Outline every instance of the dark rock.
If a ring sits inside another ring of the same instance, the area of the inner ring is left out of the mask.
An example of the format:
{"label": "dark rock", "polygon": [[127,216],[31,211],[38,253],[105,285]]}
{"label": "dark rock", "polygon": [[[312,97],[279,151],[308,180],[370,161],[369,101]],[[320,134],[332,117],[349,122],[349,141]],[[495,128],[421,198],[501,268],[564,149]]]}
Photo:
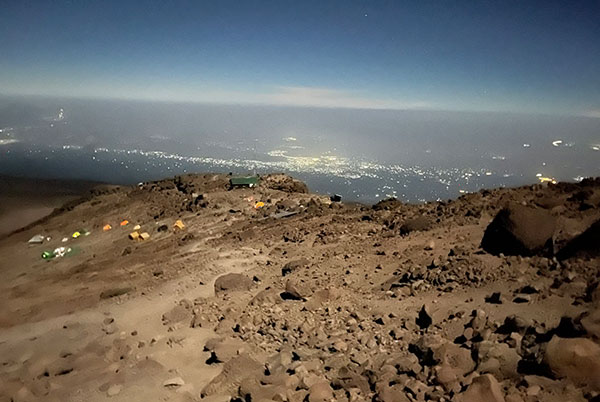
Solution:
{"label": "dark rock", "polygon": [[425,305],[423,305],[416,319],[416,324],[422,329],[427,329],[432,323],[432,319],[427,310]]}
{"label": "dark rock", "polygon": [[538,255],[552,255],[553,249],[552,239],[555,228],[555,219],[551,214],[544,210],[531,208],[513,204],[499,212],[486,229],[480,246],[486,251],[492,254],[519,255],[525,256]]}
{"label": "dark rock", "polygon": [[514,332],[520,333],[524,332],[527,327],[528,327],[528,323],[519,317],[512,315],[514,316],[509,316],[505,318],[504,323],[495,331],[500,334],[504,334],[508,335]]}
{"label": "dark rock", "polygon": [[574,257],[596,257],[600,256],[600,237],[600,219],[594,223],[586,230],[578,236],[573,239],[557,253],[557,259],[562,260]]}
{"label": "dark rock", "polygon": [[228,291],[239,291],[248,290],[253,286],[253,281],[245,275],[241,274],[234,273],[230,273],[217,278],[214,285],[215,293],[218,293]]}
{"label": "dark rock", "polygon": [[342,198],[341,195],[335,194],[331,196],[330,195],[330,200],[333,202],[341,202]]}
{"label": "dark rock", "polygon": [[489,296],[485,297],[485,301],[486,303],[495,304],[502,304],[501,297],[501,293],[499,292],[494,292]]}
{"label": "dark rock", "polygon": [[568,317],[562,317],[558,326],[554,329],[553,333],[558,336],[562,338],[576,338],[584,336],[587,333],[581,322],[575,322],[572,318]]}
{"label": "dark rock", "polygon": [[527,285],[517,290],[516,293],[521,294],[534,294],[539,293],[539,290],[536,288],[530,285]]}
{"label": "dark rock", "polygon": [[518,296],[513,299],[513,303],[521,304],[524,303],[528,303],[531,301],[529,297],[530,296],[524,295],[526,296]]}
{"label": "dark rock", "polygon": [[430,229],[431,225],[431,221],[427,218],[423,216],[407,220],[400,226],[400,234],[405,235],[410,233],[414,231],[424,231]]}

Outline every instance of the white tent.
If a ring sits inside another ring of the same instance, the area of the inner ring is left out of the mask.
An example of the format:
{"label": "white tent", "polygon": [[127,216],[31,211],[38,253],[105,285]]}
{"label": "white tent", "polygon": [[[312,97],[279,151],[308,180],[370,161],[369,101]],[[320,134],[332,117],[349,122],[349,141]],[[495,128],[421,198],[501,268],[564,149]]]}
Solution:
{"label": "white tent", "polygon": [[39,235],[39,234],[34,236],[27,242],[30,244],[41,244],[44,242],[45,238],[43,235]]}

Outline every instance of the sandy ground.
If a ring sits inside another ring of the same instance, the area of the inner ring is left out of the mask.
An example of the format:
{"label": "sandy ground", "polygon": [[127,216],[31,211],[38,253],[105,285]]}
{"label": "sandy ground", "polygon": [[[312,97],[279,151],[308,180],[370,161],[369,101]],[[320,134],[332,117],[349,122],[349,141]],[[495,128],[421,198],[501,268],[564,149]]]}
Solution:
{"label": "sandy ground", "polygon": [[[550,256],[507,255],[489,252],[479,247],[490,223],[503,207],[513,202],[557,219],[556,241],[580,237],[600,216],[600,182],[583,186],[531,187],[480,192],[451,202],[408,205],[393,201],[371,206],[332,203],[325,197],[306,193],[304,185],[281,175],[265,178],[259,188],[228,190],[225,175],[200,175],[148,183],[141,187],[104,189],[31,228],[0,240],[0,305],[0,400],[99,401],[223,401],[236,400],[297,401],[361,400],[390,401],[456,400],[471,401],[583,401],[595,398],[600,390],[600,358],[597,289],[599,258],[593,253],[560,260]],[[74,253],[45,262],[41,251],[70,246]],[[53,238],[49,243],[29,247],[26,240],[38,232]],[[136,223],[151,236],[146,242],[128,239]],[[575,363],[553,349],[558,341],[561,350],[577,349]],[[91,233],[75,239],[70,234],[84,229]],[[185,229],[174,228],[176,219],[184,220]],[[293,211],[293,216],[279,217],[282,211]],[[265,207],[255,208],[257,200],[265,202]]]}

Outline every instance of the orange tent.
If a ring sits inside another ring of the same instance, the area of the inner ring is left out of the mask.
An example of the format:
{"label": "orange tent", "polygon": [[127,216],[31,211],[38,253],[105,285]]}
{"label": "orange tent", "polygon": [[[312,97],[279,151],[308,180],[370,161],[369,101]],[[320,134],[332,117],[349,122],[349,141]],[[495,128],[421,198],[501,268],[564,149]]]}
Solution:
{"label": "orange tent", "polygon": [[103,228],[103,231],[108,231],[112,229],[112,226],[110,224],[106,224]]}
{"label": "orange tent", "polygon": [[127,220],[123,220],[120,224],[120,226],[125,226],[130,222]]}

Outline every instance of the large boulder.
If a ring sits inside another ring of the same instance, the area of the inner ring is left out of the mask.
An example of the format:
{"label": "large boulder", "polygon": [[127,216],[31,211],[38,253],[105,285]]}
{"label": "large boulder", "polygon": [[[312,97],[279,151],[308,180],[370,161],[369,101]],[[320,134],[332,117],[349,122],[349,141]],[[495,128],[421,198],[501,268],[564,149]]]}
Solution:
{"label": "large boulder", "polygon": [[552,255],[553,249],[553,238],[556,222],[554,217],[548,211],[512,204],[500,211],[486,229],[480,246],[490,254],[520,255],[524,256],[539,255]]}
{"label": "large boulder", "polygon": [[575,237],[570,241],[556,254],[559,259],[565,259],[573,257],[596,257],[600,256],[600,231],[600,220],[595,221],[589,228],[579,235]]}
{"label": "large boulder", "polygon": [[555,335],[547,345],[545,355],[545,360],[556,376],[561,377],[566,377],[578,384],[586,384],[597,390],[600,390],[600,346],[591,340],[584,338],[560,338]]}
{"label": "large boulder", "polygon": [[246,276],[242,274],[234,273],[223,275],[217,278],[214,285],[215,293],[225,292],[230,291],[238,291],[249,290],[252,286],[253,283],[251,279]]}
{"label": "large boulder", "polygon": [[460,347],[453,343],[447,343],[434,350],[433,355],[434,359],[440,363],[434,369],[438,382],[448,390],[454,389],[467,373],[473,371],[475,367],[475,363],[471,357],[471,353],[468,349]]}

